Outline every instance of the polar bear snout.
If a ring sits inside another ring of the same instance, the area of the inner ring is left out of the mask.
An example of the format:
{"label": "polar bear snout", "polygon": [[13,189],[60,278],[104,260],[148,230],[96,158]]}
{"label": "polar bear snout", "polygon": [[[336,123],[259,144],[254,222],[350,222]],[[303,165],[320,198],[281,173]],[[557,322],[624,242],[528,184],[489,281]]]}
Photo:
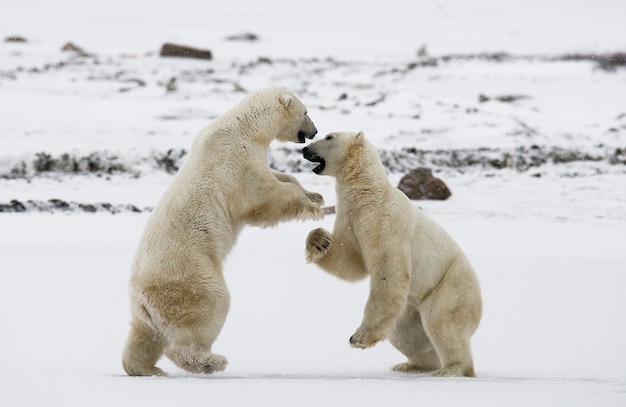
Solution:
{"label": "polar bear snout", "polygon": [[303,151],[303,157],[309,161],[315,163],[320,164],[314,168],[313,167],[313,172],[319,175],[322,173],[325,167],[326,163],[325,159],[319,155],[309,147],[304,147],[302,153]]}
{"label": "polar bear snout", "polygon": [[316,134],[317,134],[317,130],[313,122],[309,117],[309,116],[305,114],[301,127],[297,134],[299,143],[304,143],[306,139],[313,139]]}
{"label": "polar bear snout", "polygon": [[317,128],[316,130],[315,128],[311,131],[300,130],[298,133],[298,142],[300,143],[304,143],[306,138],[307,139],[312,139],[317,133]]}

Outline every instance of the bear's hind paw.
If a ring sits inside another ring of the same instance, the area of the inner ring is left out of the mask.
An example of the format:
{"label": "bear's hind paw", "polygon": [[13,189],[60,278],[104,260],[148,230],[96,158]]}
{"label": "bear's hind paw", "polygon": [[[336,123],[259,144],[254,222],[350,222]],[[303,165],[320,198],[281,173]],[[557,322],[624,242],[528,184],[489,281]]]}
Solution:
{"label": "bear's hind paw", "polygon": [[226,358],[220,355],[213,354],[211,360],[207,360],[203,365],[199,367],[201,372],[206,374],[210,374],[216,372],[223,371],[226,367],[227,363],[228,363]]}
{"label": "bear's hind paw", "polygon": [[472,364],[462,363],[455,363],[444,367],[432,373],[432,376],[437,377],[475,377],[474,369]]}
{"label": "bear's hind paw", "polygon": [[433,369],[428,367],[420,366],[413,365],[413,364],[409,362],[404,362],[406,363],[401,363],[394,366],[392,368],[393,371],[405,373],[424,373],[431,372],[437,368]]}
{"label": "bear's hind paw", "polygon": [[225,370],[228,363],[227,358],[221,355],[197,350],[189,347],[184,346],[172,350],[168,352],[168,356],[176,365],[185,370],[192,373],[203,373],[208,374]]}

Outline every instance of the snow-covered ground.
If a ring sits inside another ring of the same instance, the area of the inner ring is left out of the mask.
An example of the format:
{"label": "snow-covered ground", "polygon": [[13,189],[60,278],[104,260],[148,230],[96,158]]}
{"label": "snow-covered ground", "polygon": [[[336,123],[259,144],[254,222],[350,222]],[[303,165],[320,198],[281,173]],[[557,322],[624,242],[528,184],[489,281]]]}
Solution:
{"label": "snow-covered ground", "polygon": [[[0,312],[3,327],[0,382],[3,406],[127,405],[205,404],[217,401],[223,405],[331,405],[423,402],[442,405],[589,405],[624,406],[626,386],[624,342],[626,338],[626,314],[623,242],[624,224],[567,223],[482,218],[450,220],[444,223],[467,251],[480,276],[485,304],[485,315],[473,343],[478,377],[474,379],[438,379],[394,373],[388,369],[404,358],[386,342],[366,351],[350,349],[347,339],[359,325],[368,291],[367,282],[349,284],[335,279],[303,261],[303,239],[319,222],[288,224],[272,230],[246,229],[225,267],[233,304],[226,325],[213,349],[229,358],[228,370],[208,377],[186,374],[164,358],[160,365],[173,375],[167,378],[126,378],[118,361],[128,327],[126,288],[128,270],[135,244],[148,214],[45,215],[2,215],[1,219],[0,256],[2,260]],[[332,227],[332,216],[320,223]]]}
{"label": "snow-covered ground", "polygon": [[[301,4],[284,0],[211,2],[63,1],[0,1],[0,207],[12,201],[44,203],[51,199],[88,204],[132,205],[140,209],[152,207],[170,181],[197,131],[252,90],[268,86],[285,86],[299,95],[322,134],[337,130],[364,130],[381,152],[393,183],[414,166],[430,166],[454,193],[449,200],[415,202],[450,231],[471,258],[482,284],[486,313],[473,341],[477,379],[438,379],[394,373],[388,368],[404,358],[386,342],[364,352],[349,348],[348,339],[360,322],[368,283],[347,284],[304,262],[304,239],[310,228],[333,225],[333,214],[321,222],[289,223],[270,230],[245,229],[225,268],[233,306],[214,350],[229,357],[227,371],[206,377],[186,374],[163,358],[160,365],[173,376],[166,378],[126,378],[119,362],[129,319],[126,285],[133,251],[149,213],[85,213],[78,211],[0,213],[0,365],[0,406],[195,404],[301,406],[398,403],[535,406],[626,406],[626,251],[626,67],[605,71],[595,59],[573,60],[566,55],[609,55],[626,50],[626,2],[609,0],[590,2],[531,0],[515,5],[484,0],[431,2],[424,5],[398,0],[363,2],[323,0]],[[299,153],[300,145],[276,145],[268,152],[273,166],[294,173],[308,189],[321,192],[330,206],[335,202],[333,180],[313,175]],[[212,61],[160,58],[157,52],[164,41],[211,49]],[[247,32],[257,34],[257,42],[227,41],[226,37]],[[60,49],[70,40],[91,55],[84,57]],[[6,36],[26,37],[27,43],[4,42]],[[176,91],[165,90],[175,77]]]}

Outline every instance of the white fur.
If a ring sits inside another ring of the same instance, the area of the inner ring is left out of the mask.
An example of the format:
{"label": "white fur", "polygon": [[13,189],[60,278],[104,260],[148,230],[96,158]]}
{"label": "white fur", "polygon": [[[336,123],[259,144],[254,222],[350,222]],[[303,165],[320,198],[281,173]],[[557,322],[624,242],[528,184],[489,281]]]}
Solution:
{"label": "white fur", "polygon": [[479,284],[476,275],[466,256],[446,231],[411,203],[405,194],[390,184],[376,149],[360,133],[332,133],[305,148],[305,157],[325,160],[324,170],[318,173],[336,177],[337,204],[335,225],[332,234],[321,228],[311,231],[306,242],[306,254],[308,262],[313,262],[329,273],[346,280],[357,280],[370,275],[370,292],[361,325],[350,339],[352,347],[367,348],[386,338],[408,358],[408,362],[395,366],[394,370],[409,372],[433,371],[437,376],[475,376],[470,346],[470,338],[478,326],[483,311]]}
{"label": "white fur", "polygon": [[295,178],[269,169],[265,151],[272,140],[303,142],[305,137],[312,138],[316,130],[303,105],[295,96],[282,89],[268,89],[250,95],[201,131],[194,142],[187,159],[148,220],[133,263],[130,282],[131,330],[123,358],[123,367],[129,375],[161,375],[165,373],[154,365],[164,353],[181,368],[197,373],[208,373],[223,370],[228,362],[225,357],[212,353],[212,346],[224,323],[229,307],[229,293],[223,278],[223,262],[235,243],[244,225],[271,226],[290,219],[319,219],[323,217],[321,195],[304,190]]}

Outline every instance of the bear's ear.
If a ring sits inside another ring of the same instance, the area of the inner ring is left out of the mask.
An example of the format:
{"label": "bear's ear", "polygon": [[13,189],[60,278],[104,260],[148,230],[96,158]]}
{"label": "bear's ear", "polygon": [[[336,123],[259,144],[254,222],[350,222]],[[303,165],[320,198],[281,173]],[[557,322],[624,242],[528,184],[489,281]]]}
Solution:
{"label": "bear's ear", "polygon": [[364,132],[362,131],[360,131],[356,134],[355,139],[356,144],[360,145],[364,144]]}
{"label": "bear's ear", "polygon": [[287,108],[288,107],[289,107],[292,102],[293,98],[289,95],[287,94],[283,94],[279,96],[279,100],[282,105]]}

